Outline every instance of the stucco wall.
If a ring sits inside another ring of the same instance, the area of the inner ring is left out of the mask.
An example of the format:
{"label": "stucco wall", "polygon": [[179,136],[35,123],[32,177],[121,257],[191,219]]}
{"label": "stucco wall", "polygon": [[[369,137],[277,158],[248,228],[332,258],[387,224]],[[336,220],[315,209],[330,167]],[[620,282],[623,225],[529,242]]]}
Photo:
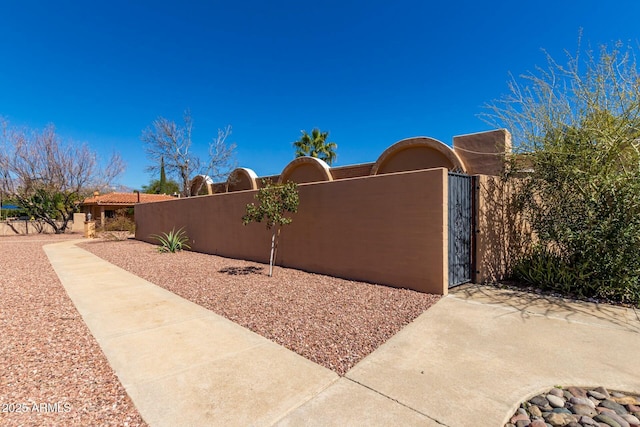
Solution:
{"label": "stucco wall", "polygon": [[514,198],[516,194],[518,182],[513,180],[505,181],[499,177],[482,175],[477,178],[478,189],[477,194],[476,245],[476,282],[481,283],[497,281],[504,279],[511,269],[517,257],[521,255],[527,246],[527,240],[530,235],[530,227],[517,214],[513,208]]}
{"label": "stucco wall", "polygon": [[[424,292],[447,294],[447,169],[439,168],[430,170],[407,172],[299,185],[300,203],[299,212],[293,215],[293,223],[282,228],[276,264],[339,277],[413,289]],[[192,239],[192,250],[268,263],[270,235],[263,224],[242,225],[241,218],[244,214],[246,204],[254,201],[255,190],[180,199],[136,206],[136,238],[155,243],[150,235],[183,227]]]}

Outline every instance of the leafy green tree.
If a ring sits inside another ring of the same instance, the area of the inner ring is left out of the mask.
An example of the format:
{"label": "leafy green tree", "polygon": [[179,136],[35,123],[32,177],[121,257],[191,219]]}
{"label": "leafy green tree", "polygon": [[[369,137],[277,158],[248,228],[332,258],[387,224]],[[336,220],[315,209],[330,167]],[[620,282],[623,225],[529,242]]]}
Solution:
{"label": "leafy green tree", "polygon": [[269,276],[272,276],[273,268],[277,246],[277,241],[280,233],[281,227],[292,222],[292,218],[284,216],[286,212],[293,213],[297,212],[299,201],[297,186],[294,182],[288,182],[285,184],[273,184],[268,180],[263,182],[264,184],[263,188],[259,189],[255,197],[260,202],[257,206],[253,203],[246,205],[246,214],[242,219],[244,225],[254,222],[262,222],[264,221],[268,230],[273,229],[271,244],[270,263]]}
{"label": "leafy green tree", "polygon": [[153,180],[147,185],[142,185],[142,192],[148,194],[169,194],[180,193],[180,185],[174,180],[170,179],[165,182],[164,191],[161,191],[162,186],[161,185],[160,180]]}
{"label": "leafy green tree", "polygon": [[164,163],[164,157],[161,157],[160,175],[159,186],[159,191],[162,195],[167,193],[166,185],[167,183],[165,170]]}
{"label": "leafy green tree", "polygon": [[296,150],[295,156],[298,157],[307,156],[319,158],[330,165],[335,161],[337,156],[336,151],[338,145],[334,142],[327,142],[329,132],[321,132],[318,128],[314,128],[310,134],[303,130],[301,138],[293,143]]}
{"label": "leafy green tree", "polygon": [[516,265],[515,272],[519,277],[537,285],[585,297],[603,297],[640,305],[640,79],[633,50],[618,43],[612,48],[603,45],[596,53],[589,50],[568,56],[568,63],[563,66],[547,55],[547,67],[511,81],[509,95],[489,105],[486,117],[490,123],[504,126],[512,130],[516,146],[509,177],[518,176],[520,189],[516,198],[516,208],[532,229],[532,250]]}
{"label": "leafy green tree", "polygon": [[56,233],[64,233],[78,208],[78,203],[95,190],[110,188],[114,180],[124,169],[124,163],[116,153],[109,160],[106,167],[102,168],[98,163],[96,154],[86,144],[78,145],[62,141],[51,124],[41,131],[10,127],[3,121],[0,137],[0,191],[9,196],[32,217],[50,225]]}

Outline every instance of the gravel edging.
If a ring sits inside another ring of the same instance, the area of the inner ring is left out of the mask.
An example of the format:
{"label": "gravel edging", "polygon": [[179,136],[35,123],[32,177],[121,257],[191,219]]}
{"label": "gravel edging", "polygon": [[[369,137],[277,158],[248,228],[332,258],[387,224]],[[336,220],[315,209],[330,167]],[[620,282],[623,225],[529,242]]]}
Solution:
{"label": "gravel edging", "polygon": [[121,241],[106,241],[96,240],[80,244],[79,246],[132,273],[223,316],[257,333],[286,347],[312,361],[343,375],[352,367],[439,300],[439,296],[414,291],[347,280],[275,266],[273,277],[267,277],[268,265],[187,251],[171,254],[158,252],[155,245],[133,240]]}
{"label": "gravel edging", "polygon": [[4,426],[38,426],[45,425],[142,426],[146,425],[109,364],[59,280],[42,248],[43,245],[80,237],[72,234],[60,235],[36,235],[0,237],[0,264],[2,268],[0,279],[0,299],[2,307],[0,314],[0,424]]}

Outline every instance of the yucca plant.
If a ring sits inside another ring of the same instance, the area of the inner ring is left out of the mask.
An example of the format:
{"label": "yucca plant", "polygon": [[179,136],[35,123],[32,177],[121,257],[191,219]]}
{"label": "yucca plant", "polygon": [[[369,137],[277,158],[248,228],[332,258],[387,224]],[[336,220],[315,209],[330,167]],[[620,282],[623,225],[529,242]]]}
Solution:
{"label": "yucca plant", "polygon": [[158,252],[167,252],[174,253],[183,249],[190,249],[191,247],[188,243],[189,239],[182,227],[178,230],[173,229],[168,233],[163,233],[159,235],[154,234],[150,236],[155,239],[159,242],[160,246],[158,248]]}

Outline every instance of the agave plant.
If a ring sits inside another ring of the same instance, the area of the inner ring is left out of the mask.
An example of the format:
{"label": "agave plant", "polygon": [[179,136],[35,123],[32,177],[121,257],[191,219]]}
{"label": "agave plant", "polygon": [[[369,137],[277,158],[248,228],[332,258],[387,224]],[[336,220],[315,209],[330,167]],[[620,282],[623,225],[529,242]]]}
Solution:
{"label": "agave plant", "polygon": [[158,248],[158,252],[167,252],[174,253],[183,249],[189,249],[191,248],[188,243],[189,239],[184,230],[181,228],[178,230],[173,229],[168,233],[163,233],[160,235],[151,235],[151,237],[159,241],[160,246]]}

